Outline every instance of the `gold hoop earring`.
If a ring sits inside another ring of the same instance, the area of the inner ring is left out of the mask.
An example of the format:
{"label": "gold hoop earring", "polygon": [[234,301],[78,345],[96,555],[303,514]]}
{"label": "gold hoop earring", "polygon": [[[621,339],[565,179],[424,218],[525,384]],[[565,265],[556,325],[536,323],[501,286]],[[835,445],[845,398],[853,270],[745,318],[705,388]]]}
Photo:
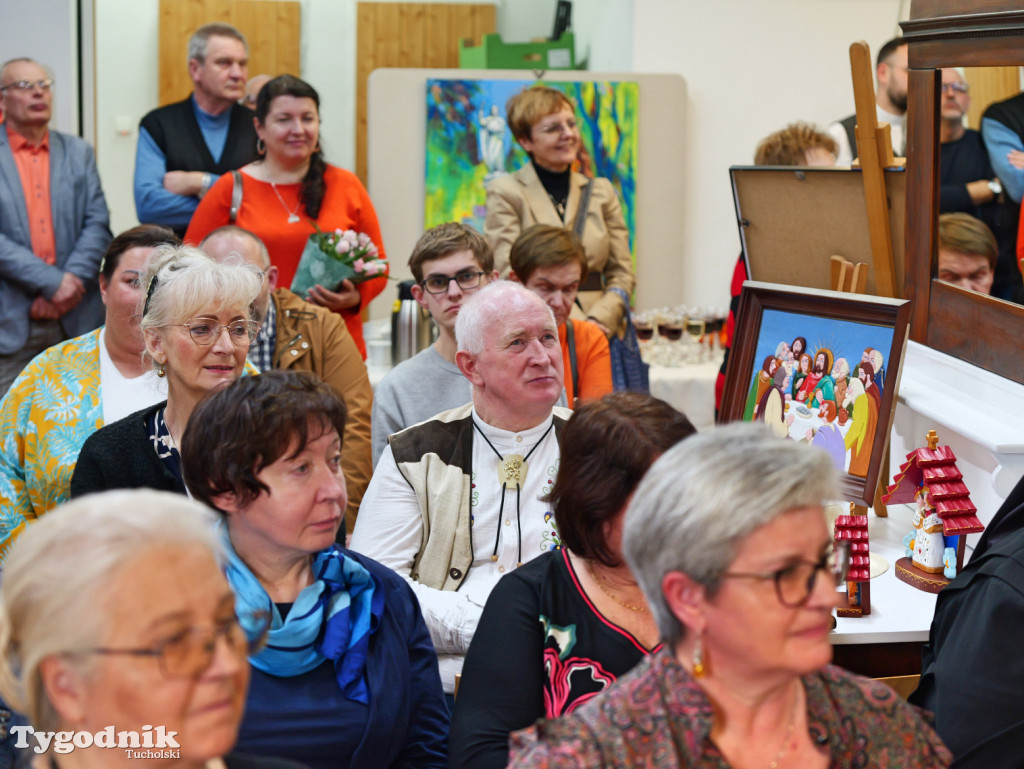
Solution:
{"label": "gold hoop earring", "polygon": [[258,155],[263,156],[266,151],[266,146],[264,141],[262,138],[258,138],[256,144],[256,150]]}
{"label": "gold hoop earring", "polygon": [[692,673],[695,678],[701,678],[706,675],[707,671],[704,659],[702,640],[702,634],[698,634],[696,637],[692,661]]}

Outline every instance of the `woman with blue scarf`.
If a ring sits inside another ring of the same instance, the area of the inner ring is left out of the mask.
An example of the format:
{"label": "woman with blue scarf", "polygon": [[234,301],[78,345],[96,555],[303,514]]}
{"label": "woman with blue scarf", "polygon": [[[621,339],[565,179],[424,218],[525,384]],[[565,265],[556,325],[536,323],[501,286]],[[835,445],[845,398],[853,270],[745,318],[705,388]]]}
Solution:
{"label": "woman with blue scarf", "polygon": [[318,769],[360,769],[364,767],[446,767],[449,718],[438,675],[436,655],[414,594],[402,577],[376,562],[334,544],[347,501],[340,459],[346,407],[331,388],[305,372],[273,371],[258,377],[243,378],[199,404],[190,420],[182,442],[182,469],[191,494],[225,514],[221,524],[228,552],[227,578],[236,593],[239,611],[270,610],[273,618],[266,648],[251,658],[253,673],[237,749],[248,753],[287,757]]}

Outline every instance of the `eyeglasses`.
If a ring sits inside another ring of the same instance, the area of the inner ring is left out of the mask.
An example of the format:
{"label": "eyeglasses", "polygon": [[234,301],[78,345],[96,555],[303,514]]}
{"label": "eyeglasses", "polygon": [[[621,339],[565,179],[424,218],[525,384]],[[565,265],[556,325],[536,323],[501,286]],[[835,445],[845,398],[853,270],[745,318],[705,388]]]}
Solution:
{"label": "eyeglasses", "polygon": [[957,93],[967,93],[969,90],[969,85],[964,82],[952,82],[950,83],[945,83],[941,85],[941,91],[943,94],[950,90]]}
{"label": "eyeglasses", "polygon": [[220,338],[221,330],[226,328],[230,339],[237,346],[249,346],[258,334],[260,329],[260,323],[253,320],[239,320],[223,325],[216,321],[201,319],[194,319],[186,323],[167,325],[187,328],[192,339],[197,345],[208,346],[213,344]]}
{"label": "eyeglasses", "polygon": [[25,90],[31,90],[38,88],[45,91],[50,90],[54,83],[52,78],[35,81],[27,80],[21,80],[15,81],[4,86],[0,87],[0,91],[7,91],[8,89]]}
{"label": "eyeglasses", "polygon": [[448,292],[451,281],[455,281],[460,289],[467,290],[478,288],[481,282],[481,278],[485,273],[481,271],[466,270],[460,272],[453,276],[437,275],[430,275],[420,283],[429,294],[442,294]]}
{"label": "eyeglasses", "polygon": [[78,654],[122,655],[156,657],[163,676],[171,678],[197,678],[212,664],[218,638],[224,638],[233,653],[251,656],[263,649],[270,623],[270,612],[254,612],[241,618],[235,617],[218,622],[211,627],[197,628],[188,628],[148,648],[131,649],[100,647],[82,650]]}
{"label": "eyeglasses", "polygon": [[845,541],[833,543],[817,562],[799,560],[781,569],[769,573],[726,572],[722,576],[728,578],[745,578],[774,581],[776,591],[779,601],[784,605],[791,608],[798,608],[806,604],[813,590],[818,572],[823,570],[834,582],[834,586],[838,587],[845,580],[849,561],[849,544]]}

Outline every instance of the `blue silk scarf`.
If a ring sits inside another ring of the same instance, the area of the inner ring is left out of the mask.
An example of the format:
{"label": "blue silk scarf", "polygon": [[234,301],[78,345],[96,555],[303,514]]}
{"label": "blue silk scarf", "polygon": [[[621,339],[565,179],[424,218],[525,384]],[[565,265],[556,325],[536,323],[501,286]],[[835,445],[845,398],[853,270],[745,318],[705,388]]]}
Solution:
{"label": "blue silk scarf", "polygon": [[369,704],[369,691],[366,684],[365,670],[370,638],[378,628],[384,609],[384,597],[376,578],[363,566],[335,546],[314,554],[312,566],[314,582],[301,591],[284,621],[262,585],[233,549],[224,526],[224,537],[227,559],[226,576],[236,595],[236,607],[239,618],[270,610],[272,620],[266,647],[249,660],[259,670],[278,677],[292,677],[310,671],[328,659],[333,661],[336,680],[346,699]]}

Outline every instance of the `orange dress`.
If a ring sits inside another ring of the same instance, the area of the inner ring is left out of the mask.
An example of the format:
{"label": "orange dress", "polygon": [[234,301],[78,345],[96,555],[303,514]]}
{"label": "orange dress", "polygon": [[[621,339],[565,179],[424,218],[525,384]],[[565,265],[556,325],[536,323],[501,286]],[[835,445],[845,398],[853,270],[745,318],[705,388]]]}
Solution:
{"label": "orange dress", "polygon": [[[260,236],[269,251],[272,264],[279,268],[279,287],[290,287],[308,237],[315,232],[312,222],[298,203],[300,184],[283,184],[273,185],[255,179],[242,171],[243,195],[235,224]],[[368,193],[356,176],[349,171],[328,165],[324,178],[326,189],[319,216],[315,221],[321,230],[350,229],[367,234],[378,247],[381,259],[386,257],[377,217]],[[223,174],[204,196],[192,218],[185,236],[185,242],[195,245],[214,229],[229,223],[230,207],[233,188],[233,174]],[[387,282],[385,277],[377,277],[357,285],[361,298],[360,305],[341,314],[364,360],[366,353],[360,310],[382,291]],[[294,211],[301,219],[298,223],[288,223],[288,217]]]}

